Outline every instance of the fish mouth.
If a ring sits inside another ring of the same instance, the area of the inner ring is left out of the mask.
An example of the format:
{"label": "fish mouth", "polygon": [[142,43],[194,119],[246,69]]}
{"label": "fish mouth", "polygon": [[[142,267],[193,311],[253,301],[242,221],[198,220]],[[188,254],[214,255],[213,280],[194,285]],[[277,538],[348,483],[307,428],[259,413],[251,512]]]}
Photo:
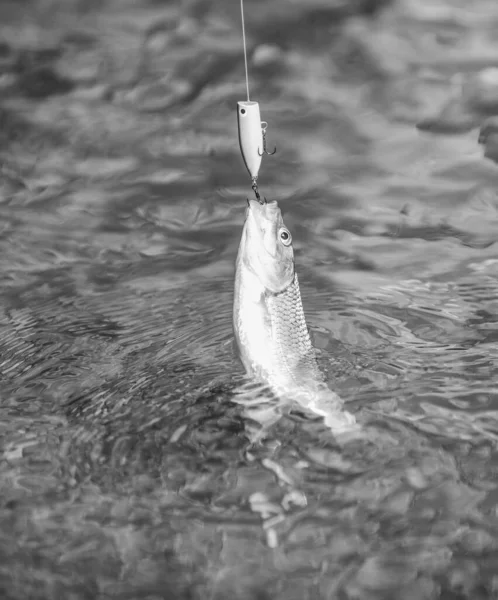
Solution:
{"label": "fish mouth", "polygon": [[277,235],[278,229],[282,224],[282,218],[280,209],[276,201],[269,202],[262,204],[256,200],[248,200],[248,207],[246,210],[246,232],[254,248],[264,248],[267,254],[271,257],[275,258],[277,251]]}
{"label": "fish mouth", "polygon": [[276,200],[262,204],[258,201],[254,199],[247,199],[248,207],[246,210],[246,219],[248,227],[254,231],[259,231],[259,235],[263,235],[266,230],[275,229],[275,236],[277,227],[282,224],[282,220],[281,211]]}
{"label": "fish mouth", "polygon": [[268,202],[266,201],[262,204],[257,200],[247,198],[247,204],[248,206],[246,216],[248,216],[249,212],[253,213],[256,216],[262,216],[268,219],[271,218],[271,215],[280,211],[277,201],[272,201]]}

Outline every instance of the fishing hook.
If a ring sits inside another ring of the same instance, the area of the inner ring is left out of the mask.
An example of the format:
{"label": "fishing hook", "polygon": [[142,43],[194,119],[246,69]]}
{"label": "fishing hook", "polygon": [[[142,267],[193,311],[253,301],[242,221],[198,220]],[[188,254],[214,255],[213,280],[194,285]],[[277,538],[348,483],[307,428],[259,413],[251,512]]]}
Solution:
{"label": "fishing hook", "polygon": [[268,127],[268,123],[262,120],[261,125],[263,141],[263,151],[261,152],[258,151],[259,156],[263,156],[263,154],[271,155],[275,154],[277,149],[275,147],[273,152],[268,152],[266,146],[266,132]]}
{"label": "fishing hook", "polygon": [[258,187],[257,182],[257,178],[253,178],[252,181],[252,186],[251,186],[255,194],[257,201],[262,205],[266,204],[267,202],[266,197],[263,197],[263,201],[261,198]]}

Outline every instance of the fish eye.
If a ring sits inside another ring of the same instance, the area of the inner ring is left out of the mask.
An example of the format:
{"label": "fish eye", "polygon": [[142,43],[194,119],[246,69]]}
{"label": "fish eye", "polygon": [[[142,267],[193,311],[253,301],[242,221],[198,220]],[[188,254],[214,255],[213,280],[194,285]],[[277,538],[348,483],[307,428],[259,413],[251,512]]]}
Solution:
{"label": "fish eye", "polygon": [[286,228],[282,227],[280,229],[278,234],[280,239],[284,246],[289,246],[292,242],[292,237],[290,233]]}

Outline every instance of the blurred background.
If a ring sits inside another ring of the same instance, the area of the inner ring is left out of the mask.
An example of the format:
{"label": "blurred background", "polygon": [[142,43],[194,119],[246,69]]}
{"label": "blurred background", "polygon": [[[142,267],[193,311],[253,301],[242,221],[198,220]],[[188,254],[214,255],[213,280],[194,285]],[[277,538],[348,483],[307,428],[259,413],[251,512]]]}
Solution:
{"label": "blurred background", "polygon": [[498,514],[497,276],[498,198],[498,3],[486,0],[245,0],[251,99],[259,102],[273,156],[264,158],[259,177],[260,193],[279,202],[292,235],[305,311],[322,370],[359,419],[369,421],[369,436],[341,448],[322,424],[303,415],[287,414],[265,430],[264,415],[242,407],[233,392],[242,372],[232,340],[231,311],[235,259],[250,182],[239,153],[235,108],[246,97],[239,2],[235,0],[0,0],[0,8],[0,472],[0,596],[5,599],[256,600],[497,598]]}

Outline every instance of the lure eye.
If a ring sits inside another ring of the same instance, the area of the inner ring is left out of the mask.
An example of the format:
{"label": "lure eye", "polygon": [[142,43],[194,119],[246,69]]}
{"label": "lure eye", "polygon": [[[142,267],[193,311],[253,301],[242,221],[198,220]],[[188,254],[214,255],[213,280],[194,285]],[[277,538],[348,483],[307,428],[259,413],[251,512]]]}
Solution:
{"label": "lure eye", "polygon": [[290,233],[287,229],[282,227],[279,231],[279,237],[284,246],[289,246],[292,242],[292,237]]}
{"label": "lure eye", "polygon": [[245,115],[246,111],[243,107],[241,110],[242,111],[240,111],[242,115]]}

